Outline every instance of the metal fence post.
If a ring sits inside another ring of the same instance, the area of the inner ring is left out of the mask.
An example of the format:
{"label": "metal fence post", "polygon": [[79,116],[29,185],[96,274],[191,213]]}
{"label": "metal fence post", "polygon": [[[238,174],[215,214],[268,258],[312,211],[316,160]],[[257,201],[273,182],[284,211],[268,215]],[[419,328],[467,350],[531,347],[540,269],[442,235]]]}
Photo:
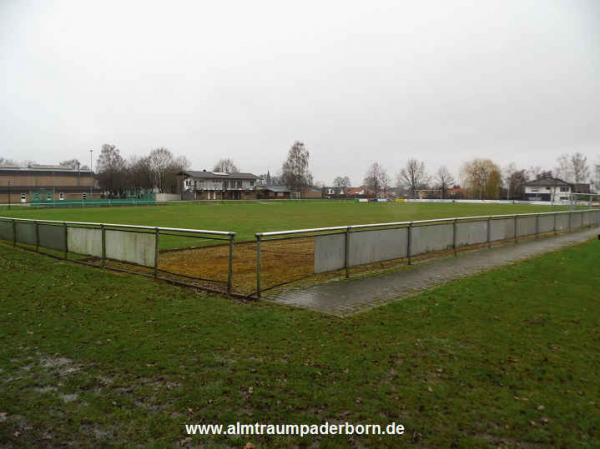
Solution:
{"label": "metal fence post", "polygon": [[410,222],[408,226],[407,233],[407,261],[408,265],[412,264],[411,256],[412,250],[411,248],[412,244],[412,222]]}
{"label": "metal fence post", "polygon": [[234,240],[235,234],[230,234],[229,239],[229,246],[228,267],[227,290],[227,294],[231,294],[232,289],[233,269],[233,262],[234,244]]}
{"label": "metal fence post", "polygon": [[102,250],[102,262],[101,260],[102,267],[105,267],[106,261],[106,232],[104,224],[101,224],[101,230]]}
{"label": "metal fence post", "polygon": [[13,246],[16,247],[17,237],[17,233],[16,220],[14,219],[12,220],[13,236]]}
{"label": "metal fence post", "polygon": [[557,215],[555,212],[553,215],[553,232],[555,236],[557,233]]}
{"label": "metal fence post", "polygon": [[457,221],[456,217],[453,221],[453,235],[452,244],[454,255],[455,257],[457,254]]}
{"label": "metal fence post", "polygon": [[539,215],[536,214],[535,231],[535,238],[538,239],[539,237]]}
{"label": "metal fence post", "polygon": [[160,233],[158,227],[156,227],[155,230],[155,248],[154,269],[154,277],[157,278],[158,276],[158,269],[159,249],[159,237]]}
{"label": "metal fence post", "polygon": [[491,248],[491,216],[488,216],[487,221],[487,230],[486,228],[487,236],[487,242],[488,248]]}
{"label": "metal fence post", "polygon": [[261,237],[258,233],[256,236],[256,292],[257,298],[261,298]]}
{"label": "metal fence post", "polygon": [[350,230],[350,226],[348,226],[345,231],[345,246],[344,259],[345,277],[349,279],[349,256],[350,234],[349,236]]}
{"label": "metal fence post", "polygon": [[63,223],[64,229],[65,246],[64,257],[66,259],[68,259],[68,226],[66,222]]}

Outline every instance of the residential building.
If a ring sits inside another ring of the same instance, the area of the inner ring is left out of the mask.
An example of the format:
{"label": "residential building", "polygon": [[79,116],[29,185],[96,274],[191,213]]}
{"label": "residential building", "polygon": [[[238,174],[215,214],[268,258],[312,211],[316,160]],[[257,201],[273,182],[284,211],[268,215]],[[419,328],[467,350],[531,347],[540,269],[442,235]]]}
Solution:
{"label": "residential building", "polygon": [[289,199],[291,194],[290,190],[287,186],[283,185],[261,185],[256,187],[256,193],[257,199]]}
{"label": "residential building", "polygon": [[182,199],[195,200],[224,200],[257,199],[256,186],[257,176],[250,173],[234,173],[214,172],[203,170],[201,171],[183,171],[178,174],[178,189]]}
{"label": "residential building", "polygon": [[[569,201],[571,197],[571,193],[584,193],[585,188],[585,184],[582,185],[569,183],[558,178],[550,177],[543,177],[526,183],[525,184],[524,199],[530,201],[545,201],[554,202]],[[587,191],[589,194],[589,185],[587,185]]]}

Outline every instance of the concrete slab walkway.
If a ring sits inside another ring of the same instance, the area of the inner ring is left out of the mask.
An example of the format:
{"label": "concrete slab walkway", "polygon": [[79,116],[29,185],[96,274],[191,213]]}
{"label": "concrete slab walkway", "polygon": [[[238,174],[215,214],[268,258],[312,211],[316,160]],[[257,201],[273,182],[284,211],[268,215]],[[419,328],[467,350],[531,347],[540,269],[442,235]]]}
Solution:
{"label": "concrete slab walkway", "polygon": [[335,281],[299,290],[290,290],[265,299],[279,303],[312,309],[325,313],[341,316],[348,315],[372,307],[415,294],[419,291],[459,278],[475,274],[517,261],[579,243],[596,237],[600,231],[600,227],[579,232],[535,240],[524,241],[517,244],[510,243],[504,246],[464,253],[457,256],[423,262],[413,266],[409,269],[379,276]]}

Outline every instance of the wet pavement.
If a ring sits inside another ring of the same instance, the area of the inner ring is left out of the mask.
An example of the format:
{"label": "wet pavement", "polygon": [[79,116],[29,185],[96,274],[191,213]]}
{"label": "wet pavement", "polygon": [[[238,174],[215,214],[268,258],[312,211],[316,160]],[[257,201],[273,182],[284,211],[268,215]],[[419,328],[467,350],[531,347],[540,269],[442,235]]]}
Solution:
{"label": "wet pavement", "polygon": [[326,313],[341,316],[349,315],[356,312],[410,296],[420,291],[463,277],[483,272],[497,267],[576,244],[596,237],[600,231],[600,228],[596,228],[559,236],[520,242],[516,244],[509,243],[503,246],[463,253],[456,256],[422,262],[405,270],[378,276],[335,281],[298,290],[290,290],[265,299],[283,304],[307,308]]}

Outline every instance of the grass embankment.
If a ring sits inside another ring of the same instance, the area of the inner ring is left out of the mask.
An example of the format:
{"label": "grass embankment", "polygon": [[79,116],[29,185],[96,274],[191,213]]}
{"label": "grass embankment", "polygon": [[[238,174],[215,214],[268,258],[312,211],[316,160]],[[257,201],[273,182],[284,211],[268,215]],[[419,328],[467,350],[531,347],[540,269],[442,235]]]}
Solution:
{"label": "grass embankment", "polygon": [[1,294],[0,299],[0,440],[6,447],[153,448],[178,447],[242,447],[248,440],[260,447],[313,447],[314,440],[282,437],[187,438],[183,423],[319,423],[336,420],[357,423],[403,422],[408,432],[404,437],[322,437],[320,448],[373,447],[549,448],[599,447],[600,349],[600,241],[595,241],[448,285],[344,320],[264,303],[241,303],[215,296],[207,296],[135,276],[120,275],[62,262],[0,245]]}

